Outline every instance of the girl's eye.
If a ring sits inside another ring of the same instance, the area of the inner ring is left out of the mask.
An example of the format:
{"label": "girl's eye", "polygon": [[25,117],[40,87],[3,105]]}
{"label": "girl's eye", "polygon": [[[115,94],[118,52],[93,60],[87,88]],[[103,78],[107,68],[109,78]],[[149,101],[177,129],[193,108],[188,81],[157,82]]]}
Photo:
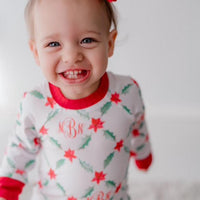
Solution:
{"label": "girl's eye", "polygon": [[81,42],[81,44],[89,44],[93,42],[97,42],[93,39],[91,38],[84,38]]}
{"label": "girl's eye", "polygon": [[60,43],[58,42],[51,42],[46,46],[51,47],[56,47],[60,46]]}

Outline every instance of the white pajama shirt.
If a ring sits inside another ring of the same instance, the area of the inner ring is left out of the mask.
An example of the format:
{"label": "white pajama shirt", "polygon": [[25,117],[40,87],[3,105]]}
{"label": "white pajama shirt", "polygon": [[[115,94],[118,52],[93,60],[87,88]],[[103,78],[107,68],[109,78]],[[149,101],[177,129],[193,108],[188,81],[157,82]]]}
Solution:
{"label": "white pajama shirt", "polygon": [[25,93],[20,106],[18,117],[16,123],[16,129],[10,140],[2,165],[0,172],[0,196],[7,198],[9,200],[17,200],[22,189],[28,181],[27,174],[35,165],[37,156],[39,168],[38,172],[39,178],[35,186],[33,197],[30,199],[37,200],[128,200],[127,185],[127,174],[130,158],[133,157],[139,169],[146,169],[150,166],[152,159],[151,149],[147,130],[144,117],[144,107],[139,87],[136,81],[127,76],[120,76],[109,72],[104,74],[99,87],[95,92],[88,97],[77,100],[70,100],[65,98],[62,94],[59,88],[47,82],[29,92]]}

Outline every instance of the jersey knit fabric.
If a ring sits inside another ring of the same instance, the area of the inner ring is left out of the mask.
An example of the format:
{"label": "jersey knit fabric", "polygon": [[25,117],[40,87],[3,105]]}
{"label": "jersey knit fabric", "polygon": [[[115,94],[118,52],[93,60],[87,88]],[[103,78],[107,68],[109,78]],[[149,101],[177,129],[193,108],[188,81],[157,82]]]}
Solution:
{"label": "jersey knit fabric", "polygon": [[0,172],[0,196],[10,200],[17,200],[24,186],[28,181],[27,174],[35,165],[37,156],[39,164],[39,179],[35,185],[34,193],[31,199],[36,200],[126,200],[130,199],[127,191],[127,174],[130,158],[134,157],[136,164],[139,169],[146,169],[150,166],[152,159],[151,149],[147,130],[144,117],[144,107],[139,86],[131,77],[116,75],[110,72],[106,72],[102,78],[99,88],[92,94],[85,98],[77,100],[70,100],[65,98],[62,94],[59,88],[47,82],[29,92],[25,93],[21,103],[14,133],[11,138],[4,158]]}

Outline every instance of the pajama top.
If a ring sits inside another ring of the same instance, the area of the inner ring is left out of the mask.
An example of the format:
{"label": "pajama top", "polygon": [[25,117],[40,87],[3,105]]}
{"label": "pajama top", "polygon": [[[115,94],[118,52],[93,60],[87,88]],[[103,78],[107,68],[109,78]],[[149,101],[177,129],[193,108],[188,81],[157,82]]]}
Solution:
{"label": "pajama top", "polygon": [[106,72],[102,78],[99,88],[92,94],[85,98],[77,100],[72,100],[66,99],[58,88],[47,82],[25,94],[20,105],[19,111],[16,122],[16,129],[10,140],[2,165],[0,172],[0,196],[10,200],[17,200],[24,186],[28,182],[27,173],[35,166],[36,160],[36,156],[39,166],[39,179],[35,185],[35,190],[32,199],[35,200],[128,200],[127,187],[127,174],[130,158],[133,157],[139,169],[146,169],[150,166],[152,159],[151,149],[147,130],[144,117],[144,107],[139,86],[131,77],[116,75],[110,72]]}

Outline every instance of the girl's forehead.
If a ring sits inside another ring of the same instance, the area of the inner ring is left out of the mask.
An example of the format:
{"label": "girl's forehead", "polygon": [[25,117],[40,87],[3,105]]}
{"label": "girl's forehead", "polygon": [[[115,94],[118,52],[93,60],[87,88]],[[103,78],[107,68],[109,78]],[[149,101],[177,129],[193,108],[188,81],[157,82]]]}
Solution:
{"label": "girl's forehead", "polygon": [[101,3],[97,0],[43,0],[37,4],[34,11],[34,25],[36,29],[41,29],[59,27],[62,31],[64,26],[67,28],[77,26],[84,27],[91,26],[97,29],[109,29],[109,21],[105,10]]}
{"label": "girl's forehead", "polygon": [[41,21],[43,20],[47,21],[52,20],[58,20],[57,22],[59,23],[59,19],[63,19],[67,22],[72,22],[76,21],[85,24],[93,22],[94,23],[103,23],[104,25],[109,22],[108,21],[107,15],[105,10],[102,4],[101,4],[99,0],[42,0],[36,5],[34,13],[34,17],[36,21],[36,23]]}
{"label": "girl's forehead", "polygon": [[[46,13],[46,17],[50,17],[52,15],[62,13],[67,14],[69,18],[70,16],[70,15],[74,17],[81,16],[79,17],[86,15],[91,17],[91,18],[99,16],[100,17],[106,16],[106,13],[105,8],[102,3],[101,1],[97,0],[42,0],[37,3],[36,2],[35,11],[35,15],[37,15],[40,10],[43,14],[44,12]],[[102,20],[104,20],[103,17]]]}

